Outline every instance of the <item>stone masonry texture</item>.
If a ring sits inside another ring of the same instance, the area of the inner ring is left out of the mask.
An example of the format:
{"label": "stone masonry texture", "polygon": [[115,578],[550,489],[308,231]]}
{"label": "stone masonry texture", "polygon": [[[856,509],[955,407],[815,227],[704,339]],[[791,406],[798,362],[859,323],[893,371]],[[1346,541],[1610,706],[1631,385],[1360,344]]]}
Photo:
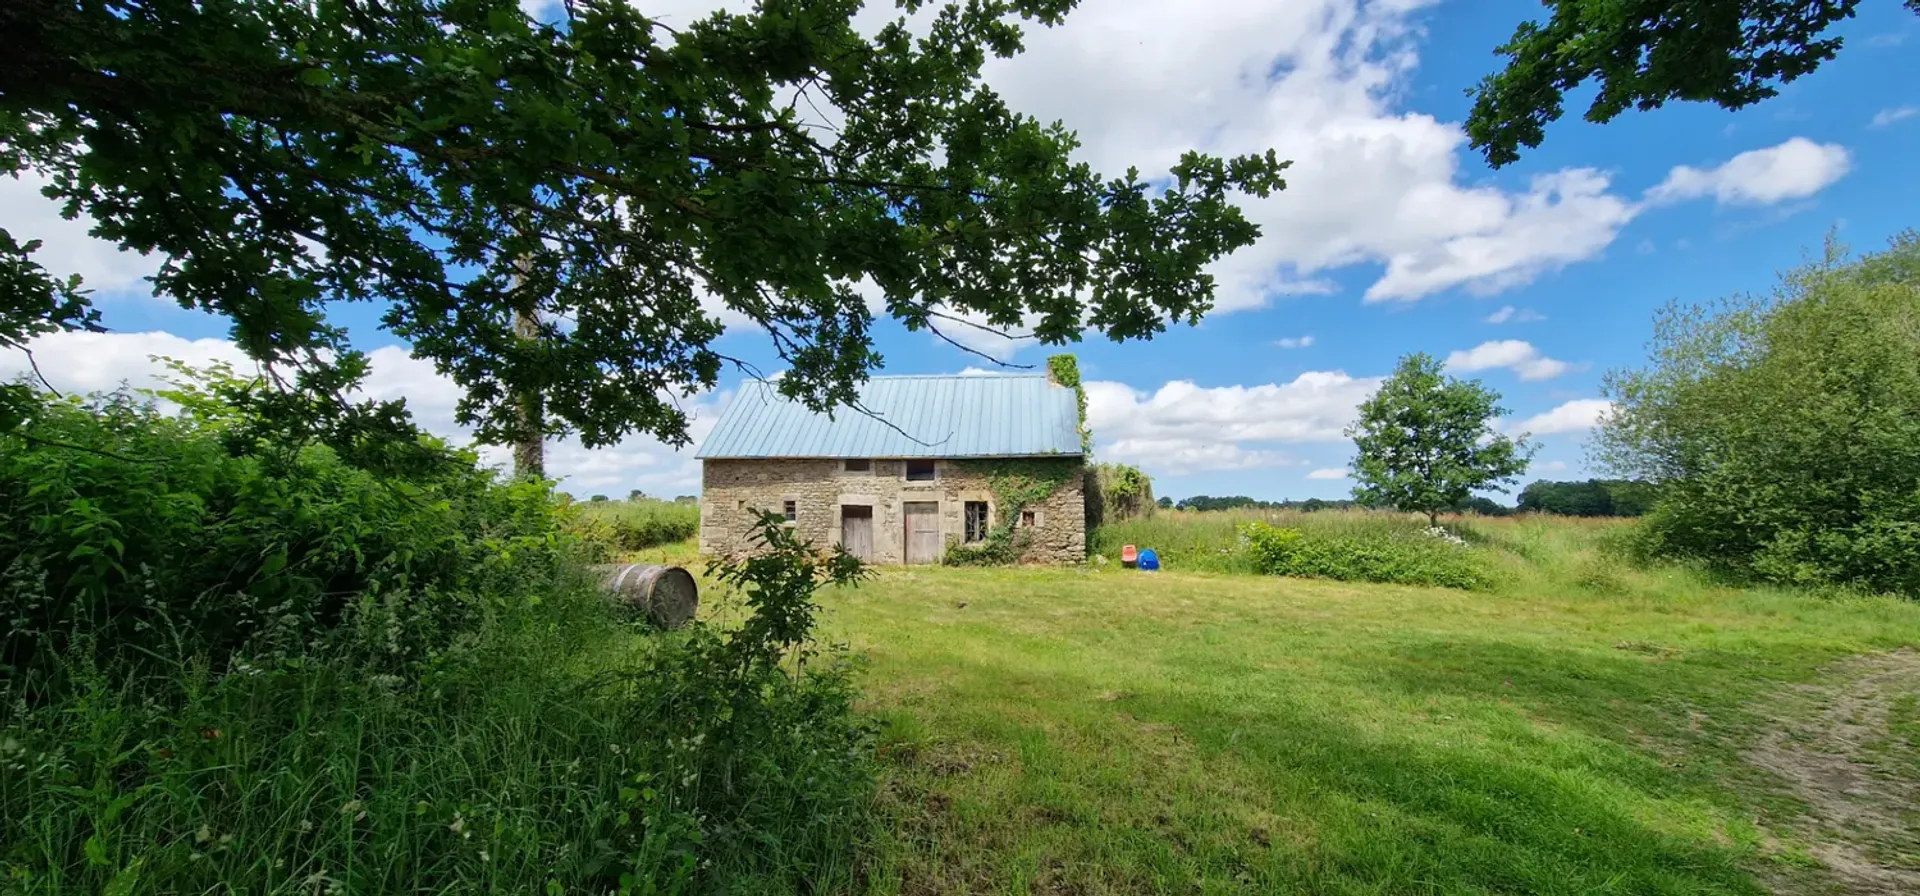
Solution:
{"label": "stone masonry texture", "polygon": [[[902,505],[908,502],[937,502],[943,544],[958,543],[965,537],[964,505],[974,500],[989,503],[989,519],[998,522],[1000,508],[986,477],[992,460],[957,462],[937,460],[934,481],[906,481],[904,460],[872,460],[868,472],[847,472],[841,459],[704,459],[699,550],[706,555],[737,555],[752,551],[751,527],[756,511],[782,513],[786,501],[795,502],[796,526],[801,536],[823,546],[840,543],[842,506],[872,507],[873,564],[904,563],[905,521]],[[1021,560],[1032,563],[1077,563],[1085,560],[1086,540],[1083,477],[1076,472],[1047,499],[1034,505],[1033,535]],[[1083,466],[1079,456],[1056,461],[1077,471]]]}

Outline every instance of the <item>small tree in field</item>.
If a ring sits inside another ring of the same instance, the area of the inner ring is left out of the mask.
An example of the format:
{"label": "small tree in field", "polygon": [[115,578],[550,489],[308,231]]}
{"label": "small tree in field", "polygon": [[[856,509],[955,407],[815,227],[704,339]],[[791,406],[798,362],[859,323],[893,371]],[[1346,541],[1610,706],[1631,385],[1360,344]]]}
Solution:
{"label": "small tree in field", "polygon": [[1498,406],[1499,395],[1478,382],[1445,376],[1437,359],[1420,352],[1404,357],[1376,394],[1361,405],[1359,419],[1346,430],[1359,451],[1351,466],[1358,484],[1354,497],[1364,504],[1425,513],[1434,526],[1441,511],[1464,503],[1475,489],[1503,490],[1523,473],[1534,448],[1523,437],[1517,440],[1498,433],[1491,424],[1507,410]]}

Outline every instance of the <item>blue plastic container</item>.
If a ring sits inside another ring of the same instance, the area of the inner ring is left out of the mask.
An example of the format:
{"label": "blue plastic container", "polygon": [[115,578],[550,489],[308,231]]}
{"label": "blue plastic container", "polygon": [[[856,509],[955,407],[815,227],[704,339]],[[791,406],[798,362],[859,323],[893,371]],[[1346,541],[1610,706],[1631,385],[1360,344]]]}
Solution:
{"label": "blue plastic container", "polygon": [[1146,571],[1156,571],[1160,568],[1156,552],[1151,549],[1143,549],[1138,553],[1137,564],[1139,570]]}

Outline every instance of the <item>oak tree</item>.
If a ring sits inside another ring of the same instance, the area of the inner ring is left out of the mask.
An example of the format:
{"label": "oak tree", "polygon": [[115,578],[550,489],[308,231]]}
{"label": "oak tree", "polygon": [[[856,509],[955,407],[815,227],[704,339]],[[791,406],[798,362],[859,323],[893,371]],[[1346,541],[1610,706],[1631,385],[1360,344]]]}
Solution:
{"label": "oak tree", "polygon": [[[1552,12],[1546,24],[1527,20],[1496,52],[1508,58],[1507,66],[1469,91],[1475,102],[1465,125],[1471,143],[1496,168],[1518,160],[1521,147],[1538,147],[1546,125],[1562,117],[1564,95],[1591,80],[1599,87],[1584,116],[1589,122],[1606,123],[1630,108],[1647,112],[1673,100],[1711,102],[1728,109],[1739,109],[1777,95],[1779,87],[1813,71],[1842,49],[1842,38],[1827,34],[1832,26],[1853,16],[1860,0],[1544,0]],[[1904,0],[1907,7],[1920,14],[1920,0]]]}
{"label": "oak tree", "polygon": [[[558,22],[531,20],[514,0],[8,0],[0,9],[0,173],[47,177],[46,194],[94,220],[95,235],[159,258],[156,292],[231,320],[234,340],[281,378],[273,417],[347,443],[406,427],[400,408],[340,400],[366,373],[366,360],[328,313],[345,303],[377,303],[383,327],[463,388],[458,417],[491,443],[573,431],[594,447],[638,431],[684,443],[689,419],[676,398],[713,386],[731,359],[715,346],[725,308],[762,330],[790,371],[777,388],[815,410],[849,404],[880,358],[870,337],[876,307],[913,329],[1026,326],[1043,343],[1069,342],[1089,328],[1116,340],[1150,338],[1172,323],[1196,321],[1214,302],[1210,263],[1258,237],[1234,201],[1285,187],[1273,152],[1226,159],[1188,152],[1164,179],[1101,175],[1073,159],[1074,133],[1015,112],[981,79],[986,61],[1019,53],[1024,23],[1058,24],[1074,0],[969,0],[934,10],[900,0],[905,17],[865,34],[852,23],[860,0],[771,0],[674,28],[624,0],[568,0]],[[35,263],[29,234],[0,233],[0,344],[17,346],[45,329],[99,326],[78,284]]]}

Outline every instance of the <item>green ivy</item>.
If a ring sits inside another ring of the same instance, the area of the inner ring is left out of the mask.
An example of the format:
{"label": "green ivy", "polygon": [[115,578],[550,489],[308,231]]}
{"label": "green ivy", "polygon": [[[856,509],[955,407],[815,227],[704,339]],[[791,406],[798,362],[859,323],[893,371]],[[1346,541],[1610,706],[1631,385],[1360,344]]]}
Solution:
{"label": "green ivy", "polygon": [[1083,454],[1091,456],[1093,448],[1093,439],[1091,431],[1087,424],[1087,397],[1083,387],[1076,356],[1072,354],[1060,354],[1049,357],[1047,364],[1050,377],[1052,381],[1064,387],[1072,388],[1076,394],[1080,435]]}
{"label": "green ivy", "polygon": [[984,474],[999,510],[999,518],[982,542],[975,544],[950,544],[943,558],[946,565],[1005,565],[1018,561],[1030,541],[1032,535],[1016,526],[1023,510],[1045,500],[1081,473],[1081,466],[1062,459],[994,459],[956,461],[961,469]]}

